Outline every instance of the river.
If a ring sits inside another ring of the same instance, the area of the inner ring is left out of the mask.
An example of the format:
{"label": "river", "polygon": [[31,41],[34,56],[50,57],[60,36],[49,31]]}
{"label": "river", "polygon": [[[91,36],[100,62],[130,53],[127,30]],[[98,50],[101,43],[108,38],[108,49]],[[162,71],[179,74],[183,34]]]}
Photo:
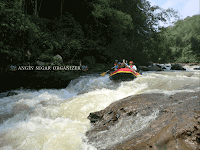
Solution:
{"label": "river", "polygon": [[[132,81],[124,82],[119,82],[117,83],[110,80],[108,74],[102,77],[96,74],[86,76],[82,76],[77,79],[72,81],[65,89],[54,89],[28,90],[22,88],[18,90],[12,90],[12,91],[20,94],[1,98],[0,99],[0,150],[59,150],[95,150],[96,148],[88,144],[85,133],[90,127],[90,122],[87,118],[91,112],[99,111],[105,108],[112,103],[128,96],[146,93],[162,93],[169,95],[180,92],[200,91],[200,71],[195,70],[190,66],[185,66],[186,71],[173,71],[151,72],[144,72],[143,75]],[[159,112],[155,111],[151,116],[152,117],[143,118],[143,123],[148,124],[151,119],[155,119]],[[135,125],[135,130],[139,130],[146,127],[141,126],[139,120]],[[126,126],[124,126],[124,131],[126,130]],[[128,132],[125,132],[127,137]]]}

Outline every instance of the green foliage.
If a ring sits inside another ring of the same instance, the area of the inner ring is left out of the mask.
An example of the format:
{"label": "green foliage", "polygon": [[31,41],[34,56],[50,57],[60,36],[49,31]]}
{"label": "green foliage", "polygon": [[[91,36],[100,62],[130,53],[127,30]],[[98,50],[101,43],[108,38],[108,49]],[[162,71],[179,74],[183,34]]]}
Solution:
{"label": "green foliage", "polygon": [[44,54],[44,53],[38,58],[41,60],[45,62],[51,62],[53,60],[53,56],[52,55]]}
{"label": "green foliage", "polygon": [[82,63],[88,66],[90,66],[92,67],[90,68],[95,67],[95,63],[96,61],[95,57],[91,56],[88,56],[84,57],[82,62],[84,62]]}
{"label": "green foliage", "polygon": [[[200,35],[195,31],[199,31],[199,20],[191,18],[186,19],[187,24],[182,25],[182,21],[178,21],[173,28],[161,29],[161,32],[157,33],[153,25],[155,25],[160,21],[166,22],[165,21],[172,16],[178,17],[176,12],[172,9],[164,10],[157,6],[152,7],[148,1],[144,0],[136,0],[132,1],[122,0],[101,0],[89,1],[91,0],[82,1],[88,10],[87,15],[78,19],[75,13],[63,13],[63,15],[51,20],[49,19],[41,18],[36,15],[26,15],[24,8],[26,1],[20,0],[10,1],[2,0],[0,3],[0,17],[3,18],[0,24],[0,53],[4,54],[8,54],[13,63],[23,62],[28,49],[31,53],[31,58],[34,62],[39,56],[42,61],[48,62],[52,62],[56,65],[75,60],[82,60],[83,64],[86,64],[90,66],[97,66],[96,63],[107,64],[113,62],[113,60],[117,59],[122,61],[122,59],[133,60],[135,63],[144,64],[149,60],[162,62],[172,60],[178,60],[179,56],[184,57],[190,57],[190,60],[199,59],[199,54],[198,52]],[[60,61],[52,57],[58,54],[63,57],[63,62]],[[187,25],[193,26],[194,30],[187,29]],[[157,9],[161,12],[156,13]],[[105,66],[100,66],[98,67],[102,68]],[[188,32],[186,36],[184,33]],[[182,52],[184,50],[188,52]]]}
{"label": "green foliage", "polygon": [[54,56],[52,60],[52,63],[57,64],[62,64],[63,63],[62,59],[57,57],[58,56]]}
{"label": "green foliage", "polygon": [[11,8],[6,8],[8,7],[6,3],[2,4],[1,5],[1,10],[0,17],[4,19],[0,22],[0,26],[1,42],[0,49],[2,49],[7,50],[12,59],[16,61],[24,61],[24,57],[27,50],[27,49],[31,49],[31,45],[36,41],[34,40],[29,40],[31,36],[31,39],[37,39],[38,37],[39,32],[40,32],[38,27],[33,23],[30,21],[29,17],[24,15],[20,9],[20,5],[21,1],[16,1],[13,5],[14,8],[10,9]]}
{"label": "green foliage", "polygon": [[[158,60],[159,56],[157,53],[159,48],[163,50],[164,46],[156,46],[157,42],[155,42],[152,36],[156,31],[152,25],[157,25],[158,21],[166,21],[166,17],[169,18],[173,16],[177,18],[177,12],[171,9],[164,10],[157,6],[151,7],[149,1],[134,0],[136,1],[126,1],[118,0],[114,1],[110,0],[98,0],[93,2],[93,10],[92,15],[94,16],[96,23],[93,28],[91,35],[94,39],[98,39],[101,43],[105,43],[105,49],[109,51],[103,53],[112,59],[116,59],[117,58],[122,59],[124,58],[132,60],[134,59],[135,62],[145,63],[145,61],[152,60]],[[155,13],[157,9],[162,11],[159,13]],[[91,27],[87,29],[91,30]],[[165,53],[161,54],[165,56]]]}
{"label": "green foliage", "polygon": [[173,27],[164,29],[161,30],[160,35],[167,38],[161,40],[161,42],[170,46],[173,60],[171,61],[180,62],[200,62],[200,25],[199,27],[200,21],[200,15],[196,15],[192,17],[187,17],[183,20],[179,20],[175,23]]}

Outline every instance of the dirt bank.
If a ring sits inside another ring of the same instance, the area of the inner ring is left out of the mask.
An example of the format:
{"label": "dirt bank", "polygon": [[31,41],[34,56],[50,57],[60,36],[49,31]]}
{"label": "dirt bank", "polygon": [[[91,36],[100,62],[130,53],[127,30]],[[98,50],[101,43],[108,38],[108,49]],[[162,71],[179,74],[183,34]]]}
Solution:
{"label": "dirt bank", "polygon": [[[190,150],[195,150],[200,149],[200,92],[188,92],[186,93],[177,93],[173,95],[155,94],[144,94],[133,96],[128,97],[113,103],[103,110],[96,112],[91,113],[88,117],[92,124],[91,128],[86,134],[90,144],[94,146],[98,149],[121,150],[143,150],[150,150],[152,149],[157,150],[161,149],[174,150],[181,150],[185,149]],[[148,119],[155,110],[158,110],[156,117],[147,124],[146,122],[141,120],[139,125],[142,130],[137,129],[135,126],[138,116]]]}

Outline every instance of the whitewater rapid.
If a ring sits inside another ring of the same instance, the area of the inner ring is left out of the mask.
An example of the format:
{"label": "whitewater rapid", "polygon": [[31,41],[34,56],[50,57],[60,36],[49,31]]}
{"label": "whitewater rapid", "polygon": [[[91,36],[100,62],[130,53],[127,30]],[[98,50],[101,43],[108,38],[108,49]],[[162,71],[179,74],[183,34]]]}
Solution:
{"label": "whitewater rapid", "polygon": [[[87,117],[92,112],[99,111],[105,108],[113,102],[132,95],[147,93],[165,93],[167,96],[179,92],[200,91],[200,71],[193,71],[189,66],[186,71],[146,72],[141,76],[132,81],[126,82],[114,82],[109,79],[109,74],[102,77],[99,75],[92,75],[84,76],[72,81],[65,89],[53,89],[29,90],[21,89],[12,91],[20,94],[7,97],[0,98],[0,150],[25,150],[29,149],[38,150],[53,150],[57,149],[64,150],[95,150],[96,148],[88,144],[84,133],[90,128],[90,123]],[[150,117],[142,118],[138,115],[138,120],[134,126],[133,130],[137,131],[142,129],[152,121],[160,113],[155,110]],[[130,129],[124,126],[124,130],[127,137]],[[115,140],[121,140],[115,134],[116,138]],[[140,126],[142,120],[144,126]]]}

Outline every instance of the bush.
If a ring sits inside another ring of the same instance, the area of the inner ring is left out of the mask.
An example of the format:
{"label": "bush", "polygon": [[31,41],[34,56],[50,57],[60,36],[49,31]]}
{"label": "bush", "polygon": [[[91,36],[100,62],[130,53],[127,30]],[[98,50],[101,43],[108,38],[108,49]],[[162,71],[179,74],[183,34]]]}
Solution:
{"label": "bush", "polygon": [[94,68],[95,67],[95,63],[96,61],[95,57],[91,56],[86,56],[85,58],[84,56],[83,63],[84,65],[88,65],[90,68]]}
{"label": "bush", "polygon": [[177,62],[180,63],[191,63],[196,62],[197,63],[198,62],[196,56],[195,55],[191,55],[187,57],[182,57],[177,59]]}
{"label": "bush", "polygon": [[45,54],[43,54],[38,58],[42,61],[47,62],[51,62],[53,60],[53,56]]}
{"label": "bush", "polygon": [[55,65],[59,65],[63,64],[63,61],[61,57],[60,59],[57,55],[55,56],[54,56],[51,62]]}

